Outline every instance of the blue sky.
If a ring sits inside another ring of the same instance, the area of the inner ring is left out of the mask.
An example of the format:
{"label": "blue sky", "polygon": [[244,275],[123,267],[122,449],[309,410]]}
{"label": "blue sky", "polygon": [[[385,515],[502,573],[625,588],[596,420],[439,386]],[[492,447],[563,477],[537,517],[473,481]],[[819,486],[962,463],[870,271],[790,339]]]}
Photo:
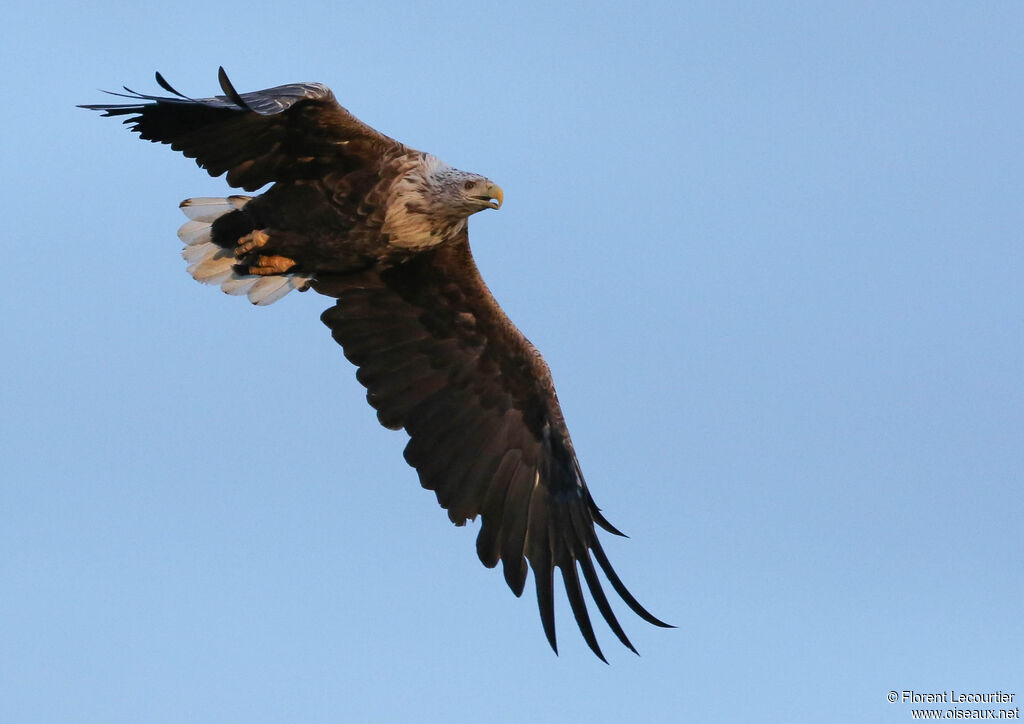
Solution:
{"label": "blue sky", "polygon": [[[0,416],[0,720],[13,722],[352,721],[908,721],[911,706],[886,702],[889,690],[1010,692],[1024,698],[1022,475],[1024,471],[1024,153],[1024,8],[1018,3],[763,3],[539,4],[352,3],[209,5],[184,1],[156,11],[134,4],[35,3],[2,10],[4,261]],[[306,293],[262,309],[193,282],[178,255],[179,200],[227,189],[168,148],[143,143],[116,123],[73,107],[103,100],[96,88],[155,90],[154,69],[189,95],[213,94],[220,64],[242,91],[302,80],[324,81],[358,117],[404,142],[496,180],[505,189],[505,207],[472,218],[473,249],[492,292],[549,361],[588,484],[607,517],[632,538],[604,541],[613,563],[639,600],[679,629],[659,630],[616,608],[641,657],[620,648],[606,627],[597,631],[611,666],[596,661],[576,632],[564,595],[558,599],[560,657],[547,648],[531,591],[519,600],[475,558],[475,526],[456,530],[400,456],[406,436],[379,428],[349,365],[317,317],[330,301]]]}

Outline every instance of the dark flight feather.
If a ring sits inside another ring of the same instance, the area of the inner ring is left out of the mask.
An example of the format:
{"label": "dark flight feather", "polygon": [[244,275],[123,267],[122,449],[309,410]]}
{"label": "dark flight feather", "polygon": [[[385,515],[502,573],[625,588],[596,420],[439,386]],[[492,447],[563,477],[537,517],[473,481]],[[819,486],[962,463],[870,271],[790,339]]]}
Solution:
{"label": "dark flight feather", "polygon": [[268,183],[315,177],[335,169],[373,164],[382,157],[405,148],[400,144],[363,123],[339,105],[328,88],[319,83],[299,83],[243,94],[237,93],[221,68],[220,77],[225,96],[192,99],[179,93],[158,73],[156,82],[175,97],[147,95],[124,88],[128,92],[111,94],[132,99],[132,103],[82,105],[86,109],[103,111],[105,116],[128,116],[124,121],[145,140],[169,144],[174,149],[195,160],[214,177],[226,173],[229,185],[253,192]]}
{"label": "dark flight feather", "polygon": [[[576,568],[578,563],[600,613],[623,644],[635,651],[613,613],[589,555],[593,551],[614,589],[636,613],[655,625],[668,627],[639,605],[618,578],[598,544],[593,523],[622,535],[602,517],[583,481],[558,405],[547,366],[533,347],[508,320],[481,280],[465,240],[425,253],[395,269],[337,277],[321,277],[313,284],[316,291],[339,299],[322,317],[340,344],[385,355],[349,355],[360,367],[357,377],[368,388],[370,403],[394,416],[388,422],[405,427],[411,438],[404,457],[419,472],[424,487],[438,491],[438,501],[458,519],[482,517],[477,546],[479,559],[490,568],[503,561],[507,583],[517,596],[522,592],[529,562],[535,574],[540,612],[546,635],[556,651],[551,584],[554,565],[560,568],[573,613],[588,645],[603,660],[586,607]],[[414,364],[419,381],[425,373],[445,382],[444,389],[423,400],[401,382]],[[406,366],[390,372],[381,359],[398,346]],[[452,480],[459,497],[449,497],[445,485]],[[416,358],[429,359],[429,365],[415,364]],[[372,294],[373,307],[363,302]],[[409,345],[409,338],[426,341]]]}

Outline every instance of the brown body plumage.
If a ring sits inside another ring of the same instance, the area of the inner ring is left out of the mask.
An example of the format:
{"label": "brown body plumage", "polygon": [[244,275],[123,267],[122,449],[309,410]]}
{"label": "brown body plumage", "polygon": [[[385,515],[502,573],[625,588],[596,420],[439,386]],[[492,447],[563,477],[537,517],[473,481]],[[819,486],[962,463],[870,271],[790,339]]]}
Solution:
{"label": "brown body plumage", "polygon": [[481,515],[477,549],[481,561],[490,568],[502,560],[506,580],[517,596],[523,592],[528,564],[534,571],[542,624],[554,649],[553,569],[560,569],[573,614],[589,646],[602,658],[583,598],[580,571],[602,616],[625,645],[634,650],[611,610],[591,558],[592,553],[614,589],[634,612],[655,625],[666,626],[637,603],[614,572],[597,539],[595,524],[619,534],[601,515],[584,482],[546,364],[538,352],[507,318],[483,282],[470,253],[465,220],[479,209],[500,207],[502,191],[485,177],[458,171],[429,155],[406,147],[363,124],[337,103],[328,88],[318,84],[296,84],[239,95],[221,70],[222,97],[192,100],[176,92],[158,74],[157,80],[173,97],[147,96],[128,91],[132,103],[85,106],[125,118],[144,139],[170,144],[216,176],[226,172],[229,185],[250,191],[273,184],[262,196],[182,202],[191,220],[180,231],[195,278],[220,284],[229,292],[261,290],[253,301],[271,302],[292,288],[308,288],[338,300],[321,317],[351,360],[382,425],[409,433],[405,457],[457,525]]}

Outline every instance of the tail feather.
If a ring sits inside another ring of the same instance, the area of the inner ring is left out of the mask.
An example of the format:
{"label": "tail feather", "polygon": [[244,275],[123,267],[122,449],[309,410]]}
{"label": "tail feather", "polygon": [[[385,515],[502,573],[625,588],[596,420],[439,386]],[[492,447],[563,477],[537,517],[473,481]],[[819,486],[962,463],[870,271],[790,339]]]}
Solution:
{"label": "tail feather", "polygon": [[302,275],[275,275],[262,277],[244,276],[235,275],[222,283],[221,287],[224,292],[230,295],[247,295],[250,301],[257,305],[263,306],[273,303],[291,291],[296,289],[303,291],[309,286],[309,277]]}
{"label": "tail feather", "polygon": [[192,220],[211,223],[217,218],[230,211],[241,209],[253,197],[234,195],[226,198],[202,197],[187,199],[180,203],[180,207],[185,215]]}
{"label": "tail feather", "polygon": [[178,233],[179,239],[187,246],[204,243],[211,240],[211,223],[196,220],[187,222],[179,228]]}
{"label": "tail feather", "polygon": [[252,303],[263,306],[271,304],[295,289],[302,291],[308,288],[313,276],[307,274],[257,275],[239,274],[235,269],[237,260],[232,251],[212,242],[211,230],[213,223],[223,215],[240,209],[252,198],[245,196],[232,196],[225,198],[194,198],[183,201],[180,206],[183,212],[190,220],[179,228],[178,237],[186,245],[181,254],[188,263],[187,271],[199,282],[219,285],[225,293],[233,295],[246,295]]}
{"label": "tail feather", "polygon": [[259,279],[248,292],[248,299],[256,305],[268,305],[283,297],[289,292],[308,284],[308,278],[304,277],[300,279],[293,275],[284,276],[270,276]]}
{"label": "tail feather", "polygon": [[204,252],[188,266],[187,271],[198,281],[209,284],[219,284],[229,279],[234,272],[233,268],[236,260],[232,252],[208,242],[200,245],[198,251]]}

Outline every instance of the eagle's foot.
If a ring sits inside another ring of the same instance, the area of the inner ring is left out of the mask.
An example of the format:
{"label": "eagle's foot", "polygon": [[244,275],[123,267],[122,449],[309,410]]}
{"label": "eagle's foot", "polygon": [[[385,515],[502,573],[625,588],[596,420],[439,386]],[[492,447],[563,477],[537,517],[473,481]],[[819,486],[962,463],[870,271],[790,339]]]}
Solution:
{"label": "eagle's foot", "polygon": [[241,257],[249,253],[266,245],[269,239],[268,234],[261,230],[257,229],[239,238],[234,252],[237,257]]}
{"label": "eagle's foot", "polygon": [[278,256],[257,256],[255,265],[250,265],[240,264],[235,266],[236,271],[242,274],[261,276],[265,276],[286,273],[295,266],[296,262],[288,257]]}

